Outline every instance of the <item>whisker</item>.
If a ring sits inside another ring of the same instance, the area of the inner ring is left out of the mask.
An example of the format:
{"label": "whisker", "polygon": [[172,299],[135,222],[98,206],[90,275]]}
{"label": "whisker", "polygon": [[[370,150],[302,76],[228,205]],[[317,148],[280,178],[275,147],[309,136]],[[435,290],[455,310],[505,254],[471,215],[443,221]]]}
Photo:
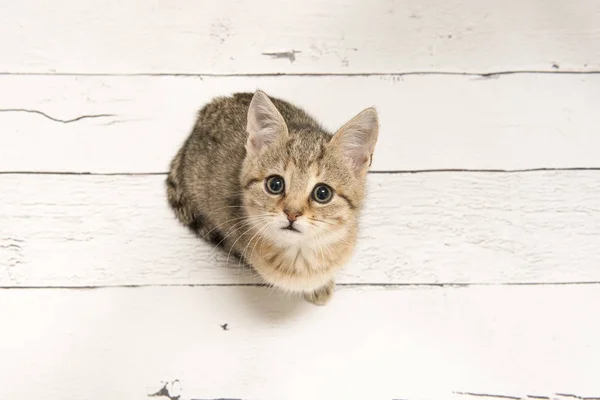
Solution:
{"label": "whisker", "polygon": [[[219,227],[230,222],[238,220],[247,220],[264,216],[268,216],[270,214],[260,214],[262,215],[254,216],[246,216],[235,218],[230,219],[216,226],[206,233],[203,237],[204,238],[205,238],[212,232]],[[235,223],[234,226],[236,225]]]}
{"label": "whisker", "polygon": [[[267,224],[264,226],[255,233],[249,241],[248,243],[242,252],[242,253],[241,257],[243,258],[245,256],[247,249],[251,243],[257,235],[262,234],[262,232],[266,231],[266,230],[270,225],[271,224]],[[238,262],[238,267],[241,267],[241,258],[239,264]]]}
{"label": "whisker", "polygon": [[324,227],[322,228],[329,234],[333,235],[336,240],[335,242],[328,246],[331,247],[336,247],[342,244],[346,244],[350,241],[349,240],[342,232],[338,231],[333,231]]}
{"label": "whisker", "polygon": [[[256,242],[250,254],[250,257],[252,257],[254,251],[256,247],[256,246],[262,238],[259,238]],[[273,222],[272,222],[267,225],[268,229],[269,228],[275,223]],[[261,235],[262,237],[262,234]]]}
{"label": "whisker", "polygon": [[[248,221],[249,220],[245,220],[239,222],[235,224],[229,229],[225,235],[214,247],[212,252],[211,253],[211,257],[214,253],[223,242],[229,237],[239,230],[242,229],[250,224],[254,220]],[[235,227],[240,224],[242,225],[232,231],[231,230]]]}
{"label": "whisker", "polygon": [[[319,241],[318,237],[315,232],[311,232],[313,237],[314,237],[314,241],[315,241],[318,247],[317,248],[321,253],[322,261],[325,261],[325,256],[320,242]],[[318,258],[317,261],[318,263]]]}
{"label": "whisker", "polygon": [[258,238],[257,239],[253,248],[253,250],[251,254],[252,255],[254,250],[256,246],[260,241],[264,232],[272,226],[274,222],[270,222],[272,223],[268,223],[255,233],[255,234],[250,240],[242,253],[242,255],[238,264],[238,274],[241,269],[241,260],[245,260],[248,265],[248,262],[245,256],[247,249],[250,245],[256,236]]}
{"label": "whisker", "polygon": [[[248,232],[254,228],[255,228],[255,226],[251,226],[251,227],[241,234],[231,246],[230,250],[229,250],[226,263],[228,264],[229,263],[229,259],[231,252],[234,248],[236,243]],[[252,224],[253,220],[249,223]]]}
{"label": "whisker", "polygon": [[336,224],[323,220],[318,219],[314,218],[310,218],[310,220],[319,222],[330,225],[334,225],[335,226]]}

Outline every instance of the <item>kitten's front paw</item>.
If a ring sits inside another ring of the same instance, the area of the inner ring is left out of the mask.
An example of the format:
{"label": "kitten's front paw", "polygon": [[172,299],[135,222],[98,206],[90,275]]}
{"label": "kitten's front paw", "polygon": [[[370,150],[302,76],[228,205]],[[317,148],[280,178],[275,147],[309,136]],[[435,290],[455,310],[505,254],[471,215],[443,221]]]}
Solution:
{"label": "kitten's front paw", "polygon": [[332,280],[328,284],[312,292],[304,294],[304,298],[308,301],[316,305],[320,306],[324,305],[329,301],[333,294],[335,286],[335,284]]}

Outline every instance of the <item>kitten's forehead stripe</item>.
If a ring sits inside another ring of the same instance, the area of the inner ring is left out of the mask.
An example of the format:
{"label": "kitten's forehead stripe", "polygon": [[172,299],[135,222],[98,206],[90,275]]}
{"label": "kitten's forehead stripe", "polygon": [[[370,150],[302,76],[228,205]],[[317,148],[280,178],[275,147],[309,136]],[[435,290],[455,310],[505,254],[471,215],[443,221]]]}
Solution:
{"label": "kitten's forehead stripe", "polygon": [[285,169],[287,171],[289,171],[295,163],[293,159],[291,158],[290,158],[287,163]]}
{"label": "kitten's forehead stripe", "polygon": [[325,156],[325,145],[323,144],[319,147],[320,151],[319,155],[317,159],[318,162],[322,161]]}
{"label": "kitten's forehead stripe", "polygon": [[320,152],[315,163],[317,167],[317,177],[321,177],[323,170],[323,162],[325,155],[325,145],[321,145],[320,148]]}
{"label": "kitten's forehead stripe", "polygon": [[300,130],[296,131],[290,132],[290,138],[286,144],[286,153],[289,159],[297,166],[301,168],[306,168],[313,164],[320,162],[325,157],[324,146],[326,140],[323,134],[312,130]]}

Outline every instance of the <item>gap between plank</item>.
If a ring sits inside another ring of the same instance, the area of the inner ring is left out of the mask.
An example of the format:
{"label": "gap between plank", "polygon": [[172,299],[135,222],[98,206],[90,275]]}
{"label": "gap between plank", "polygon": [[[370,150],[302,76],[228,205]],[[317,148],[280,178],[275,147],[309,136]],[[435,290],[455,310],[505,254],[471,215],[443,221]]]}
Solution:
{"label": "gap between plank", "polygon": [[[526,395],[525,397],[521,397],[499,394],[476,393],[474,392],[454,392],[455,394],[460,395],[476,397],[487,399],[497,399],[524,400],[529,399],[533,400],[537,399],[544,400],[551,400],[551,398],[547,396],[533,395]],[[570,398],[578,400],[600,400],[600,397],[584,397],[572,394],[560,393],[555,393],[555,396],[560,396],[560,398]],[[554,396],[552,399],[555,399]]]}
{"label": "gap between plank", "polygon": [[[388,288],[458,288],[496,286],[564,286],[587,285],[600,285],[600,281],[576,281],[574,282],[538,282],[526,283],[522,282],[510,283],[409,283],[336,283],[337,287],[352,288],[356,287],[365,288],[371,287]],[[269,287],[269,285],[260,283],[208,283],[206,284],[137,284],[93,285],[71,286],[67,285],[47,286],[0,286],[0,290],[30,290],[34,289],[83,290],[108,289],[119,288],[123,289],[130,288],[173,287]]]}
{"label": "gap between plank", "polygon": [[493,78],[506,75],[525,74],[542,74],[587,75],[600,74],[600,70],[580,71],[556,70],[552,71],[544,70],[514,70],[510,71],[475,72],[429,71],[393,72],[367,72],[345,73],[233,73],[171,73],[167,72],[163,73],[83,73],[73,72],[45,73],[41,72],[37,73],[31,72],[0,72],[0,76],[69,76],[112,77],[193,77],[202,79],[204,77],[316,77],[380,77],[384,76],[397,77],[409,76],[432,75],[465,76],[484,78]]}
{"label": "gap between plank", "polygon": [[[538,168],[516,169],[471,169],[451,168],[431,169],[409,170],[398,170],[394,171],[390,170],[374,171],[368,172],[371,174],[408,174],[431,173],[461,173],[465,172],[470,173],[530,173],[556,171],[600,171],[600,167],[566,167],[562,168]],[[169,172],[118,172],[110,173],[88,172],[45,171],[0,171],[0,175],[71,175],[94,176],[166,176]]]}

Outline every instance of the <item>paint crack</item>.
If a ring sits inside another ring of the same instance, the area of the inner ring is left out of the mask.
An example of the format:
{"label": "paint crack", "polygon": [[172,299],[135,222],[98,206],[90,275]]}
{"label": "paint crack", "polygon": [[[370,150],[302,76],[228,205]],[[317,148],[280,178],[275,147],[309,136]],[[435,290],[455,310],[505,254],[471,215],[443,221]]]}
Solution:
{"label": "paint crack", "polygon": [[20,109],[17,108],[13,109],[0,109],[0,112],[15,112],[30,113],[40,115],[46,118],[55,122],[65,123],[66,124],[75,122],[86,119],[99,118],[112,117],[116,115],[112,114],[97,114],[83,115],[75,118],[69,119],[61,119],[53,117],[43,112],[38,110],[28,109]]}
{"label": "paint crack", "polygon": [[296,54],[301,53],[301,51],[293,50],[285,52],[265,52],[261,53],[262,55],[269,56],[272,58],[277,59],[288,59],[292,64],[296,59]]}
{"label": "paint crack", "polygon": [[170,385],[167,381],[164,385],[160,390],[155,393],[147,395],[150,397],[165,397],[171,400],[178,400],[180,399],[180,395],[172,395],[168,387],[169,386],[173,387],[175,384],[179,384],[179,380],[175,380]]}
{"label": "paint crack", "polygon": [[572,394],[561,393],[557,393],[553,397],[537,395],[527,395],[524,397],[519,397],[507,395],[499,394],[476,393],[474,392],[454,392],[455,394],[460,395],[475,397],[479,397],[485,399],[498,399],[521,400],[525,400],[529,399],[534,400],[540,399],[541,400],[548,400],[552,399],[556,400],[570,398],[568,399],[583,400],[600,400],[600,397],[584,397]]}

